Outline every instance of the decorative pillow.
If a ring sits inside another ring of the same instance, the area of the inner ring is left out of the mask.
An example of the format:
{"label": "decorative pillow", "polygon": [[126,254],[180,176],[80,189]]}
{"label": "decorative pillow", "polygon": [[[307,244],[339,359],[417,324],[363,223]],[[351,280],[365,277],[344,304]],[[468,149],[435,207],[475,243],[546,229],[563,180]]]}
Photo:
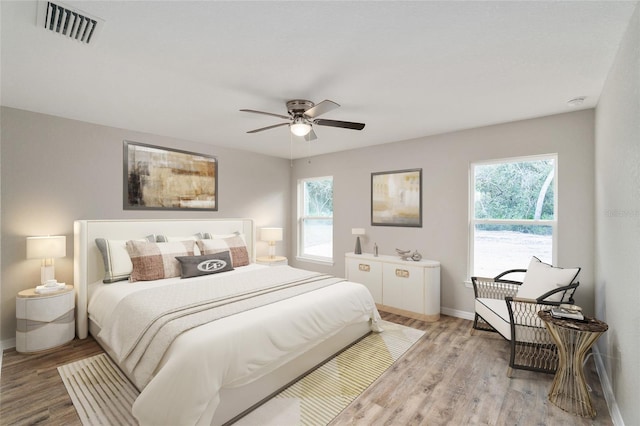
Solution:
{"label": "decorative pillow", "polygon": [[[133,265],[126,248],[126,242],[129,240],[112,240],[101,238],[96,238],[95,242],[98,248],[101,253],[104,265],[105,273],[103,280],[104,283],[111,283],[128,279],[133,269]],[[145,241],[152,242],[156,240],[156,235],[151,235],[135,241]]]}
{"label": "decorative pillow", "polygon": [[[188,241],[193,240],[191,241],[196,241],[201,238],[198,234],[189,236],[177,237],[172,237],[161,234],[156,236],[156,242],[173,242]],[[194,255],[201,255],[198,245],[194,245]]]}
{"label": "decorative pillow", "polygon": [[222,252],[213,254],[196,256],[179,256],[175,258],[180,262],[181,268],[181,278],[187,278],[218,273],[233,270],[233,268],[229,251]]}
{"label": "decorative pillow", "polygon": [[[524,298],[535,299],[550,291],[562,286],[568,285],[572,283],[579,273],[581,268],[560,268],[541,262],[537,257],[532,257],[523,282],[518,291],[517,296]],[[562,301],[562,291],[550,296],[545,300],[558,302]]]}
{"label": "decorative pillow", "polygon": [[129,278],[129,282],[154,280],[180,276],[180,263],[176,260],[176,256],[193,256],[195,241],[167,242],[153,242],[127,241],[126,246],[133,265],[133,270]]}
{"label": "decorative pillow", "polygon": [[229,251],[231,256],[233,267],[245,266],[249,264],[249,256],[245,241],[240,235],[230,237],[217,239],[206,239],[198,240],[197,243],[203,255],[219,253],[225,251]]}

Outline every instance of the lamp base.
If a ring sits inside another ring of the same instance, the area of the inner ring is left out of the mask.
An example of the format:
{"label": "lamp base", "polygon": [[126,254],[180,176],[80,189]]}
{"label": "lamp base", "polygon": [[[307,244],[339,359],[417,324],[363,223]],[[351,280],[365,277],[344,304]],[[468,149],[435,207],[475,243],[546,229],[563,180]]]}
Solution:
{"label": "lamp base", "polygon": [[361,237],[357,236],[355,248],[354,250],[354,254],[362,254],[361,244],[360,242],[360,238]]}
{"label": "lamp base", "polygon": [[54,266],[52,265],[44,265],[42,266],[41,267],[41,284],[45,285],[48,281],[55,280],[54,275]]}

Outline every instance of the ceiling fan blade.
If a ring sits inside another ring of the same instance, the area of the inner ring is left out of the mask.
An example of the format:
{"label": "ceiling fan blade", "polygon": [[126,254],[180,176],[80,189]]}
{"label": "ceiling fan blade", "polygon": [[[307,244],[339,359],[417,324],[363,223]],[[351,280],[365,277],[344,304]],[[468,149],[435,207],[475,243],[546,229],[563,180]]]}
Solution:
{"label": "ceiling fan blade", "polygon": [[247,112],[260,114],[272,116],[280,118],[289,120],[292,117],[279,114],[272,113],[254,110],[248,109],[240,109],[241,112]]}
{"label": "ceiling fan blade", "polygon": [[274,128],[282,126],[287,126],[291,123],[286,122],[288,123],[282,123],[265,127],[256,129],[249,131],[246,132],[248,133],[255,133]]}
{"label": "ceiling fan blade", "polygon": [[357,130],[361,130],[365,127],[365,123],[360,123],[340,121],[334,120],[321,119],[317,119],[312,122],[318,125],[350,129]]}
{"label": "ceiling fan blade", "polygon": [[333,101],[328,100],[324,100],[313,107],[305,111],[304,114],[307,117],[312,119],[326,113],[341,106]]}

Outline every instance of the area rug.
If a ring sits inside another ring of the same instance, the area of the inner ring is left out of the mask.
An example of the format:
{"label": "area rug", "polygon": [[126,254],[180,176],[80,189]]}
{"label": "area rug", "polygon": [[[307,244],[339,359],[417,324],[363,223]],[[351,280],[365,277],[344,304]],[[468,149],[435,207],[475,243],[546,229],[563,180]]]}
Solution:
{"label": "area rug", "polygon": [[[423,335],[423,331],[383,321],[384,333],[372,333],[297,381],[235,423],[236,426],[271,425],[326,425],[345,408],[413,345]],[[105,354],[96,356],[64,365],[58,369],[83,425],[118,425],[137,424],[131,413],[131,407],[138,392]]]}

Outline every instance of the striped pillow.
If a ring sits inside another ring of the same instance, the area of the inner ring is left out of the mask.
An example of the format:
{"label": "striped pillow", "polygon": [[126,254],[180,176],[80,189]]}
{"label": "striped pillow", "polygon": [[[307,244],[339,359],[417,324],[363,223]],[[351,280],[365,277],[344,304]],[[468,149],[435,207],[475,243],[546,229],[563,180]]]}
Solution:
{"label": "striped pillow", "polygon": [[165,242],[144,242],[131,240],[125,244],[133,265],[133,270],[129,278],[129,282],[155,280],[173,277],[177,277],[181,275],[181,268],[176,256],[194,256],[195,241]]}

